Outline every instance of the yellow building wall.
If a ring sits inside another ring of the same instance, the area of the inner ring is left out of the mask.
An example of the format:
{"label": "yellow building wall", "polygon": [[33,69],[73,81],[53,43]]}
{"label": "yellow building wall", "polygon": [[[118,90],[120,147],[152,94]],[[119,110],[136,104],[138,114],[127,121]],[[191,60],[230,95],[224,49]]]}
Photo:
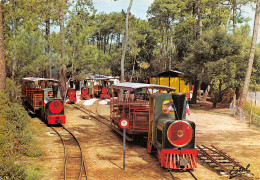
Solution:
{"label": "yellow building wall", "polygon": [[[186,82],[178,77],[170,77],[170,87],[174,88],[177,90],[174,92],[178,92],[187,93],[189,90],[190,92],[190,83],[185,84]],[[160,85],[169,86],[169,77],[151,77],[150,79],[150,83],[152,84],[156,84]]]}
{"label": "yellow building wall", "polygon": [[157,78],[155,77],[151,77],[150,80],[150,84],[159,84],[157,82]]}

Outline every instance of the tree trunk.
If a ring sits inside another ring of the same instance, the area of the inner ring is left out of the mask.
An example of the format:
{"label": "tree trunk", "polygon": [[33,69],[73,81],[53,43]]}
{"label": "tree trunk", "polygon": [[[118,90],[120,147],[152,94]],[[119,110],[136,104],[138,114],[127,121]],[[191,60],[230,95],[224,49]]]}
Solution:
{"label": "tree trunk", "polygon": [[201,90],[202,80],[200,80],[198,86],[198,99],[201,100]]}
{"label": "tree trunk", "polygon": [[1,90],[5,89],[6,75],[6,65],[4,51],[4,28],[2,16],[2,3],[0,0],[0,68],[1,66],[0,71],[0,90]]}
{"label": "tree trunk", "polygon": [[169,57],[170,55],[169,60],[169,65],[168,70],[171,70],[172,62],[172,55],[173,45],[173,41],[172,32],[173,26],[171,26],[170,33],[170,53]]}
{"label": "tree trunk", "polygon": [[12,58],[12,65],[11,78],[14,82],[16,74],[17,61],[16,56],[16,48],[14,44],[14,48],[13,51],[14,49],[14,54]]}
{"label": "tree trunk", "polygon": [[164,33],[164,26],[162,29],[161,39],[160,48],[159,61],[159,66],[160,68],[159,70],[161,73],[162,69],[161,63],[162,57],[163,47]]}
{"label": "tree trunk", "polygon": [[118,33],[117,34],[117,44],[116,48],[119,48],[120,40],[120,35],[122,34]]}
{"label": "tree trunk", "polygon": [[111,35],[111,36],[109,48],[109,55],[111,55],[111,48],[113,40],[114,34]]}
{"label": "tree trunk", "polygon": [[164,59],[163,65],[164,63],[164,71],[168,70],[167,69],[167,60],[168,54],[167,56],[168,52],[168,36],[169,32],[168,34],[168,28],[166,28],[166,34],[165,43],[164,56],[163,61]]}
{"label": "tree trunk", "polygon": [[45,21],[45,29],[46,31],[45,38],[47,42],[47,46],[45,48],[45,52],[48,56],[49,62],[47,73],[46,72],[47,77],[51,78],[52,77],[51,66],[51,58],[49,56],[50,47],[49,43],[50,29],[50,18],[46,18],[48,19]]}
{"label": "tree trunk", "polygon": [[260,0],[257,0],[256,7],[255,16],[253,32],[252,40],[251,44],[251,48],[249,58],[248,66],[245,79],[244,84],[242,95],[240,99],[239,106],[240,108],[244,108],[245,102],[246,102],[247,94],[249,88],[250,80],[252,69],[254,59],[256,44],[258,30],[259,24],[260,6]]}
{"label": "tree trunk", "polygon": [[105,55],[106,49],[106,44],[107,34],[104,34],[103,43],[103,52]]}
{"label": "tree trunk", "polygon": [[[197,24],[194,20],[193,25],[193,40],[196,40],[197,34],[197,29],[196,31]],[[193,1],[192,14],[195,20],[196,19],[196,15],[195,17],[196,13],[196,3],[197,2]]]}
{"label": "tree trunk", "polygon": [[65,55],[65,38],[64,21],[64,13],[63,4],[60,8],[59,16],[60,32],[61,48],[61,58],[63,61],[62,66],[61,64],[60,77],[59,75],[61,86],[61,96],[64,100],[65,99],[66,93],[66,64],[64,59]]}
{"label": "tree trunk", "polygon": [[[12,52],[13,50],[12,63],[11,78],[14,82],[15,80],[16,74],[17,68],[16,70],[17,66],[18,60],[16,57],[16,45],[14,42],[12,48]],[[12,34],[14,39],[16,39],[16,33],[17,27],[16,29],[17,25],[16,27],[17,24],[16,19],[12,18],[13,27],[12,28]]]}
{"label": "tree trunk", "polygon": [[241,93],[242,90],[241,87],[236,87],[235,92],[236,96],[236,100],[240,99],[241,95],[242,91]]}
{"label": "tree trunk", "polygon": [[106,46],[106,52],[109,51],[107,49],[109,49],[109,42],[111,34],[112,33],[108,32],[106,43],[107,48]]}
{"label": "tree trunk", "polygon": [[[200,7],[201,3],[201,0],[198,0],[197,3],[197,8],[198,8],[197,10],[198,16],[199,32],[199,41],[202,41],[202,28],[203,28],[202,24],[201,11]],[[199,94],[198,92],[199,96],[199,100],[201,100],[201,90],[202,80],[203,82],[202,76],[199,82],[198,88],[199,90]],[[204,73],[204,69],[202,66],[202,74]]]}
{"label": "tree trunk", "polygon": [[198,2],[198,14],[199,28],[199,39],[201,42],[202,38],[202,21],[200,8],[201,0],[198,0],[197,4]]}
{"label": "tree trunk", "polygon": [[228,31],[229,24],[231,16],[231,9],[233,8],[230,7],[229,13],[225,27],[226,31]]}
{"label": "tree trunk", "polygon": [[134,76],[135,66],[136,61],[136,57],[135,55],[134,60],[132,71],[132,74],[130,80],[130,84],[132,82],[133,74]]}
{"label": "tree trunk", "polygon": [[219,80],[219,84],[218,91],[217,103],[220,103],[222,100],[222,91],[221,93],[222,87],[222,80]]}
{"label": "tree trunk", "polygon": [[98,50],[100,50],[101,46],[101,32],[99,30],[99,33],[97,37]]}
{"label": "tree trunk", "polygon": [[237,5],[236,0],[233,0],[233,30],[235,33],[237,26],[237,21],[236,20],[237,16],[237,12],[236,9],[237,11],[236,6]]}
{"label": "tree trunk", "polygon": [[130,2],[127,10],[126,19],[126,29],[125,36],[124,40],[125,39],[123,44],[123,48],[121,62],[121,82],[124,82],[125,81],[124,70],[124,64],[125,56],[127,48],[128,40],[128,22],[130,10],[133,2],[133,0],[130,0]]}
{"label": "tree trunk", "polygon": [[[204,67],[202,67],[201,75],[202,73],[200,80],[199,79],[198,91],[199,89],[198,96],[199,96],[198,99],[201,100],[201,86],[203,81]],[[203,65],[202,64],[202,66],[203,66]]]}
{"label": "tree trunk", "polygon": [[208,94],[210,90],[210,86],[212,82],[212,80],[209,85],[207,87],[203,96],[203,97],[202,101],[206,101],[208,96]]}
{"label": "tree trunk", "polygon": [[197,97],[197,93],[199,81],[197,80],[196,79],[194,86],[193,95],[191,101],[192,104],[196,104]]}
{"label": "tree trunk", "polygon": [[216,100],[213,100],[213,108],[216,108],[217,103]]}

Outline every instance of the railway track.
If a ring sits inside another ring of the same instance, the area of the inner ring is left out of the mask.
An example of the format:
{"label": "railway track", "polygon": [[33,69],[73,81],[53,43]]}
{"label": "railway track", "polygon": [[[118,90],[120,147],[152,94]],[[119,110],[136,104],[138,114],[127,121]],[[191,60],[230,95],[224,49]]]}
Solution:
{"label": "railway track", "polygon": [[[111,123],[110,119],[107,118],[101,115],[97,112],[97,109],[96,112],[94,112],[80,105],[75,104],[72,106],[79,110],[83,112],[88,115],[94,119],[111,128],[115,131],[122,136],[123,136],[123,132],[119,130],[120,128],[120,127],[115,125]],[[133,141],[133,138],[127,135],[126,136],[127,141]]]}
{"label": "railway track", "polygon": [[[86,108],[76,104],[75,104],[72,106],[79,110],[85,113],[91,117],[97,120],[103,124],[112,128],[113,128],[111,124],[111,123],[110,119],[108,119],[105,117],[101,115],[97,112],[97,109],[96,112],[91,111]],[[189,170],[188,170],[184,172],[188,172],[193,178],[193,179],[197,180],[197,179],[193,173]],[[176,176],[174,176],[172,171],[168,171],[170,174],[173,180],[179,179],[174,177]]]}
{"label": "railway track", "polygon": [[63,126],[61,127],[51,127],[56,133],[60,138],[64,148],[64,166],[60,173],[59,179],[69,180],[70,179],[76,180],[87,179],[87,173],[83,155],[81,147],[78,140],[77,139],[72,132]]}
{"label": "railway track", "polygon": [[97,112],[92,112],[94,111],[89,110],[86,108],[82,106],[75,104],[72,106],[79,110],[83,112],[96,120],[109,127],[111,127],[111,123],[110,119],[107,118],[101,115]]}
{"label": "railway track", "polygon": [[[169,172],[173,180],[179,180],[179,178],[175,177],[173,173],[174,172],[169,170],[168,172]],[[187,172],[191,175],[194,180],[197,180],[196,176],[189,170],[184,171],[182,172]]]}
{"label": "railway track", "polygon": [[[168,171],[170,174],[173,180],[180,180],[180,178],[175,177],[172,171]],[[189,170],[183,172],[188,172],[192,177],[194,180],[197,180],[196,176]]]}
{"label": "railway track", "polygon": [[214,146],[208,147],[203,145],[199,146],[197,144],[198,155],[198,159],[199,157],[201,161],[206,163],[211,167],[219,172],[220,172],[221,175],[229,176],[230,179],[237,176],[245,175],[250,173],[250,169],[249,171],[248,169],[250,165],[249,163],[246,167],[243,166],[237,161],[231,157],[223,151],[218,148]]}

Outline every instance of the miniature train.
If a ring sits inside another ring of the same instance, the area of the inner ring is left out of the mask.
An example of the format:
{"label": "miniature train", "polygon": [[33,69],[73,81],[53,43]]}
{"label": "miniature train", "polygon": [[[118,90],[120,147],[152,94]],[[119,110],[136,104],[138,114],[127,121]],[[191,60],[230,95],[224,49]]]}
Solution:
{"label": "miniature train", "polygon": [[[195,148],[195,123],[191,121],[186,120],[186,114],[185,109],[187,104],[185,94],[179,93],[168,93],[176,89],[160,85],[135,83],[120,83],[112,86],[113,90],[113,95],[110,104],[110,117],[113,129],[119,133],[122,134],[122,133],[119,123],[121,119],[128,119],[130,125],[126,128],[127,138],[129,140],[133,140],[133,136],[141,134],[148,136],[147,147],[147,151],[150,153],[156,153],[162,167],[169,169],[193,169],[197,167],[197,151]],[[174,111],[167,114],[167,110],[169,106],[173,106]],[[118,93],[118,97],[114,97],[114,93]]]}
{"label": "miniature train", "polygon": [[81,89],[81,99],[90,99],[96,97],[100,98],[101,99],[110,99],[110,98],[112,95],[112,87],[111,87],[114,83],[115,82],[110,79],[112,78],[101,77],[103,78],[96,78],[88,79],[84,80],[84,84],[82,88]]}
{"label": "miniature train", "polygon": [[77,101],[76,94],[76,90],[72,88],[68,88],[67,90],[66,97],[66,104],[75,104]]}
{"label": "miniature train", "polygon": [[28,78],[23,78],[22,91],[22,98],[23,102],[27,109],[31,111],[36,114],[39,114],[43,121],[50,125],[59,124],[65,124],[66,120],[66,117],[64,113],[64,106],[63,101],[61,98],[59,88],[58,90],[59,84],[58,86],[59,81],[52,79],[44,78],[26,77]]}

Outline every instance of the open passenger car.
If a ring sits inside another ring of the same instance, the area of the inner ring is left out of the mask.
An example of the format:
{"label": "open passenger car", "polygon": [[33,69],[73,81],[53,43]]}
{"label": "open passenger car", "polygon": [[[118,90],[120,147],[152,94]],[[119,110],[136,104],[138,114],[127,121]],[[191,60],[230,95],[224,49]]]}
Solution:
{"label": "open passenger car", "polygon": [[112,124],[113,129],[117,131],[118,133],[122,134],[121,130],[119,126],[119,122],[122,118],[126,118],[129,122],[129,126],[126,130],[128,140],[132,140],[133,136],[139,134],[148,134],[149,114],[149,98],[151,94],[165,92],[173,92],[176,90],[170,87],[159,85],[154,84],[134,83],[120,83],[118,84],[112,85],[113,91],[112,97],[110,103],[110,117]]}

